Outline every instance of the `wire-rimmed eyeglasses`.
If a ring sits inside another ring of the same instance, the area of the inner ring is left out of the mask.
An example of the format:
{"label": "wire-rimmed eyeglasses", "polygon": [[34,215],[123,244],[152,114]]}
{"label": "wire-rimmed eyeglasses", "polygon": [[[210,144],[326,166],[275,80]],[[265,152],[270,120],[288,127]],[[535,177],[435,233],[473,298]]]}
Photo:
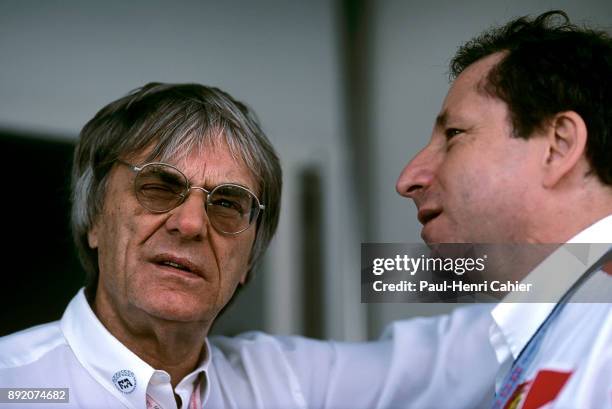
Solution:
{"label": "wire-rimmed eyeglasses", "polygon": [[265,208],[254,193],[245,187],[237,184],[227,183],[221,184],[209,190],[202,187],[192,186],[187,178],[180,170],[173,166],[162,162],[153,162],[138,166],[118,159],[118,162],[127,166],[136,174],[134,181],[134,192],[139,203],[146,209],[155,213],[165,213],[181,205],[187,198],[192,189],[198,189],[206,194],[205,209],[209,220],[212,226],[221,233],[235,235],[247,230]]}

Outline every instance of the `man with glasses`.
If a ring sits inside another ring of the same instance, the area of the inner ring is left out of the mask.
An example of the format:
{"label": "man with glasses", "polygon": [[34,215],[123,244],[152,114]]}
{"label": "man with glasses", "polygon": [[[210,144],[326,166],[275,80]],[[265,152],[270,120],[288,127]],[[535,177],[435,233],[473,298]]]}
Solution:
{"label": "man with glasses", "polygon": [[234,338],[207,338],[211,325],[263,254],[278,224],[281,189],[281,171],[277,155],[248,109],[221,90],[194,84],[150,84],[104,107],[82,130],[74,159],[72,226],[80,257],[88,275],[87,284],[71,302],[61,320],[13,334],[0,340],[0,388],[11,388],[14,405],[20,407],[14,391],[19,388],[68,388],[69,403],[57,403],[57,407],[102,408],[336,408],[407,407],[422,408],[474,408],[492,393],[492,377],[497,367],[491,347],[483,350],[477,341],[488,332],[489,320],[480,308],[461,310],[447,317],[395,323],[379,342],[358,344],[316,341],[297,337],[276,337],[254,333]]}

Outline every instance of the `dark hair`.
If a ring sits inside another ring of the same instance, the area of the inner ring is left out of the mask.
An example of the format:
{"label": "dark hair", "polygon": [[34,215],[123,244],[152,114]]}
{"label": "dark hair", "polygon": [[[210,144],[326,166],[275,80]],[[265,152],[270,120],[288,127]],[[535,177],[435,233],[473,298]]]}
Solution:
{"label": "dark hair", "polygon": [[485,57],[498,52],[506,53],[501,60],[489,73],[483,88],[485,92],[504,101],[508,105],[515,136],[527,139],[557,113],[570,110],[579,114],[585,122],[588,132],[586,156],[595,173],[604,184],[612,185],[612,40],[606,32],[574,26],[564,12],[556,10],[544,13],[534,19],[523,17],[512,21],[502,27],[490,29],[460,47],[450,64],[451,79],[455,78],[470,65]]}
{"label": "dark hair", "polygon": [[250,260],[254,267],[265,251],[276,230],[280,211],[282,176],[279,160],[272,146],[260,127],[252,111],[243,104],[217,88],[194,84],[172,84],[150,83],[103,107],[83,128],[75,151],[72,180],[72,210],[71,225],[79,256],[87,274],[87,290],[94,293],[99,271],[96,250],[89,248],[87,237],[88,232],[102,210],[106,185],[110,171],[120,157],[125,159],[152,148],[146,161],[176,159],[183,158],[196,148],[221,141],[227,144],[233,156],[241,159],[248,166],[259,185],[257,195],[266,207],[259,218]]}

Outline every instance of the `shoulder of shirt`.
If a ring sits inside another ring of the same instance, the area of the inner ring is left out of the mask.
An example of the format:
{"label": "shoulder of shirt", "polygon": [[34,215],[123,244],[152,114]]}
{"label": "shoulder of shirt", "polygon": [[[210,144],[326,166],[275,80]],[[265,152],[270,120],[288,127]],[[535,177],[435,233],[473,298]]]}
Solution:
{"label": "shoulder of shirt", "polygon": [[223,353],[234,352],[238,350],[276,350],[279,352],[291,352],[299,348],[306,347],[318,348],[316,347],[329,348],[331,341],[324,341],[312,339],[300,336],[286,336],[272,335],[257,331],[250,331],[232,337],[224,336],[211,336],[209,339],[212,349]]}
{"label": "shoulder of shirt", "polygon": [[[298,336],[285,336],[271,335],[257,331],[251,331],[233,337],[223,336],[210,336],[209,340],[213,352],[228,353],[244,350],[276,349],[280,352],[289,353],[298,349],[306,347],[327,349],[333,348],[337,341],[319,340]],[[491,303],[489,304],[479,304],[457,307],[447,314],[428,317],[420,317],[395,321],[389,324],[384,331],[380,339],[392,337],[394,331],[406,329],[412,331],[422,325],[443,327],[465,325],[470,326],[486,324],[487,329],[492,322],[491,311],[497,304]]]}
{"label": "shoulder of shirt", "polygon": [[251,331],[233,337],[221,336],[210,336],[209,341],[211,348],[211,358],[214,362],[229,361],[233,362],[243,360],[254,361],[273,361],[277,363],[301,361],[312,354],[319,356],[328,356],[331,360],[334,355],[337,342],[312,339],[300,336],[287,336],[271,335],[256,331]]}
{"label": "shoulder of shirt", "polygon": [[493,322],[491,312],[497,304],[491,303],[483,303],[464,306],[458,306],[446,314],[423,317],[418,317],[395,321],[386,326],[379,340],[381,340],[393,338],[400,334],[406,333],[411,334],[416,334],[422,331],[433,331],[440,334],[456,331],[471,334],[479,327],[488,331]]}
{"label": "shoulder of shirt", "polygon": [[244,376],[255,367],[259,377],[267,377],[272,380],[282,374],[293,384],[297,385],[306,374],[329,369],[329,365],[335,361],[337,355],[336,342],[311,339],[300,336],[285,336],[271,335],[260,332],[248,332],[233,337],[217,336],[211,336],[208,340],[211,352],[210,357],[212,365],[226,376],[232,373]]}
{"label": "shoulder of shirt", "polygon": [[48,353],[59,346],[68,344],[67,343],[60,328],[60,321],[55,321],[26,329],[0,338],[0,370],[17,367],[30,364],[40,359]]}
{"label": "shoulder of shirt", "polygon": [[[287,354],[309,350],[326,350],[330,352],[339,346],[347,343],[330,340],[319,340],[298,336],[285,336],[271,335],[253,330],[233,337],[221,336],[211,336],[209,340],[213,356],[217,354],[224,355],[231,355],[254,352],[262,352],[266,351]],[[447,314],[428,317],[420,317],[392,322],[386,327],[378,341],[392,338],[399,333],[418,333],[419,330],[427,328],[437,332],[460,331],[466,328],[473,329],[480,326],[488,332],[490,326],[493,322],[491,311],[496,304],[479,304],[457,307]]]}

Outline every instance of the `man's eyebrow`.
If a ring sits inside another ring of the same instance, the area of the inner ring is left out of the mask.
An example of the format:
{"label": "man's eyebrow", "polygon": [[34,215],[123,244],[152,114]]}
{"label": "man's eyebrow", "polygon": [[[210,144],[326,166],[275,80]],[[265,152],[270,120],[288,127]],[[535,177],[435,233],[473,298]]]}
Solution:
{"label": "man's eyebrow", "polygon": [[184,184],[184,180],[178,175],[177,174],[166,171],[160,170],[156,170],[156,174],[162,181],[172,183],[180,184]]}
{"label": "man's eyebrow", "polygon": [[446,125],[448,121],[448,112],[446,111],[444,111],[437,116],[435,122],[435,126],[440,128],[444,128]]}

